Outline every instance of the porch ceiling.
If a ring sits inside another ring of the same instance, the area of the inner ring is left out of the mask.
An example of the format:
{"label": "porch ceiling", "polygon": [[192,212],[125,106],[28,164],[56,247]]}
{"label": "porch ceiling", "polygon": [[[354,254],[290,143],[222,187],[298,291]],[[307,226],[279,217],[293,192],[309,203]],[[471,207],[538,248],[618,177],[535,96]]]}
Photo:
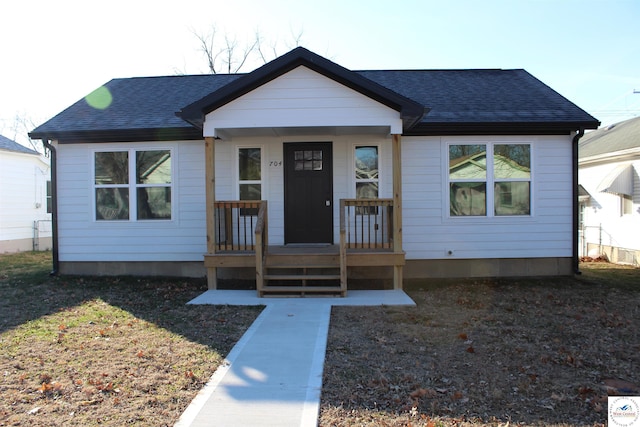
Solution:
{"label": "porch ceiling", "polygon": [[215,128],[215,136],[224,139],[231,139],[235,137],[280,137],[299,136],[322,135],[389,135],[391,131],[390,126],[311,126],[307,127],[266,127],[244,128]]}

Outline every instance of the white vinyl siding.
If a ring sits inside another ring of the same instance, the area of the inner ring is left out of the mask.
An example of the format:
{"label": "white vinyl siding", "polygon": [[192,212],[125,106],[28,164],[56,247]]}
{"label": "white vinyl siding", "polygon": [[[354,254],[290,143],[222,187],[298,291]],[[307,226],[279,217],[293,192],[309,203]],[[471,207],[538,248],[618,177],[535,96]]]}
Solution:
{"label": "white vinyl siding", "polygon": [[[640,161],[629,162],[628,159],[624,161],[581,166],[579,172],[579,183],[591,194],[584,212],[585,241],[594,246],[603,245],[640,250]],[[629,214],[622,215],[622,196],[617,194],[599,191],[602,182],[623,164],[630,164],[632,168],[633,194],[628,202],[627,209],[631,208]],[[589,256],[599,256],[598,252],[591,252]]]}
{"label": "white vinyl siding", "polygon": [[[453,218],[448,216],[446,173],[442,156],[446,156],[446,143],[441,137],[402,137],[403,219],[403,243],[408,259],[557,257],[571,257],[572,246],[571,137],[540,136],[526,139],[531,145],[535,172],[532,178],[532,212],[530,216],[509,217]],[[206,249],[204,146],[202,141],[168,143],[136,143],[135,149],[172,149],[174,172],[174,217],[169,221],[120,222],[94,221],[91,157],[96,145],[78,144],[58,145],[60,254],[60,261],[201,261]],[[268,200],[269,242],[276,246],[284,242],[284,185],[283,142],[328,141],[333,142],[333,172],[334,242],[339,240],[339,199],[355,197],[354,146],[379,146],[379,198],[392,197],[391,163],[391,138],[371,135],[336,136],[319,134],[284,138],[273,137],[237,138],[231,141],[217,140],[215,144],[216,164],[216,199],[221,200],[238,200],[237,148],[262,146],[263,169],[262,173],[263,199]],[[100,150],[121,150],[127,144],[101,144]],[[492,141],[519,141],[513,137],[492,137]]]}
{"label": "white vinyl siding", "polygon": [[[403,243],[408,259],[558,257],[570,257],[572,253],[572,195],[571,136],[546,137],[505,137],[498,136],[479,139],[475,137],[402,137],[403,193]],[[447,171],[447,143],[476,143],[480,141],[500,143],[531,143],[532,162],[535,166],[531,187],[531,201],[532,211],[530,216],[452,218],[449,214]]]}
{"label": "white vinyl siding", "polygon": [[[135,150],[171,150],[174,179],[172,192],[173,216],[171,220],[155,221],[96,221],[94,208],[93,157],[96,146],[91,144],[80,144],[58,145],[58,201],[60,261],[202,261],[206,248],[206,226],[204,160],[204,141],[181,141],[172,142],[134,143]],[[131,143],[104,143],[99,146],[100,151],[117,151],[130,149]]]}
{"label": "white vinyl siding", "polygon": [[[51,237],[51,215],[46,211],[47,203],[46,183],[50,178],[49,166],[46,162],[44,156],[0,149],[0,252],[26,249],[31,250],[34,233],[34,221],[42,221],[40,237]],[[15,247],[13,243],[24,240],[28,240],[24,249],[22,243]]]}
{"label": "white vinyl siding", "polygon": [[305,67],[300,66],[238,98],[212,112],[207,114],[204,129],[204,136],[217,136],[217,129],[281,128],[360,126],[380,126],[389,127],[392,133],[399,133],[403,126],[398,112],[390,108]]}

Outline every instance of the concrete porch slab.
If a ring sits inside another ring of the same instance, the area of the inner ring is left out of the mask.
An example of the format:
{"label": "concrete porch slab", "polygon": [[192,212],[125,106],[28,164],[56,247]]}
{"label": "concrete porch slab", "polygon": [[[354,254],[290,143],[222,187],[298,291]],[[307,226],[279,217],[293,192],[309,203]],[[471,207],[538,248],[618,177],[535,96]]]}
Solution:
{"label": "concrete porch slab", "polygon": [[316,296],[304,298],[288,297],[271,297],[261,298],[256,295],[256,291],[252,290],[209,290],[187,303],[189,304],[230,305],[265,305],[296,301],[309,305],[350,306],[376,306],[380,305],[409,306],[415,306],[414,302],[403,290],[353,290],[348,292],[346,297],[328,297]]}

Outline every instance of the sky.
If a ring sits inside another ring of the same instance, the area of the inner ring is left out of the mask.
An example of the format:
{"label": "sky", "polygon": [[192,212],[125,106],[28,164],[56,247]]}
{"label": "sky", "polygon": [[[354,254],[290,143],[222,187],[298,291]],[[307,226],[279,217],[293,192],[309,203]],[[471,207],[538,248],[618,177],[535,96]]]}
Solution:
{"label": "sky", "polygon": [[[28,146],[27,133],[113,78],[208,73],[207,61],[200,49],[198,36],[209,36],[215,28],[216,46],[223,46],[225,38],[236,41],[239,49],[260,35],[267,58],[272,59],[299,45],[352,70],[381,69],[457,69],[479,68],[524,69],[601,121],[603,126],[638,116],[640,112],[640,0],[326,0],[320,1],[298,0],[21,0],[0,2],[0,133]],[[241,70],[247,72],[265,63],[256,57]]]}

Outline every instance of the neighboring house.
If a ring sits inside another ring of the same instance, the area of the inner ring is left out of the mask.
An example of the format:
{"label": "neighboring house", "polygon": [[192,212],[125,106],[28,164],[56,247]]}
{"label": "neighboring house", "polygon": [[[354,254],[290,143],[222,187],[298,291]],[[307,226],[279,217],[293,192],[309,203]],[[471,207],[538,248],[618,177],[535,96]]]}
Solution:
{"label": "neighboring house", "polygon": [[[211,289],[217,286],[216,278],[254,278],[260,292],[325,292],[346,291],[348,282],[360,278],[393,278],[394,287],[400,288],[404,279],[439,277],[556,275],[572,274],[577,265],[577,194],[577,142],[584,129],[597,129],[598,121],[523,70],[411,70],[351,71],[303,48],[297,48],[249,74],[209,75],[114,79],[33,131],[30,137],[43,140],[57,155],[57,209],[59,272],[74,274],[167,274],[200,276],[206,273]],[[148,176],[156,163],[163,168],[156,178]]]}
{"label": "neighboring house", "polygon": [[640,264],[640,118],[634,118],[586,134],[579,144],[579,182],[584,191],[580,198],[581,221],[580,225],[581,235],[580,246],[582,255],[596,257],[603,255],[613,262]]}
{"label": "neighboring house", "polygon": [[50,170],[48,160],[41,154],[25,147],[12,140],[0,135],[0,253],[51,249],[52,243],[51,203]]}

